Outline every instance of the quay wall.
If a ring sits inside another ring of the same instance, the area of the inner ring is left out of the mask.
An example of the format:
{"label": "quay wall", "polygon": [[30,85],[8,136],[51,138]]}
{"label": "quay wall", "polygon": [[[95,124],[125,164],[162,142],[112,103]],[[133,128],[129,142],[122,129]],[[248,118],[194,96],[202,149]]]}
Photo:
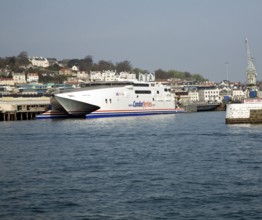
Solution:
{"label": "quay wall", "polygon": [[36,98],[16,98],[6,97],[0,99],[0,121],[9,121],[24,120],[28,120],[35,119],[36,116],[46,111],[50,108],[50,98],[45,97],[41,98],[40,97]]}
{"label": "quay wall", "polygon": [[226,114],[226,124],[235,124],[250,123],[254,124],[255,123],[262,123],[262,104],[246,104],[240,103],[242,104],[229,104],[227,105]]}
{"label": "quay wall", "polygon": [[225,111],[226,109],[224,104],[217,104],[201,103],[194,103],[190,104],[183,106],[185,108],[186,112],[191,112],[208,111]]}

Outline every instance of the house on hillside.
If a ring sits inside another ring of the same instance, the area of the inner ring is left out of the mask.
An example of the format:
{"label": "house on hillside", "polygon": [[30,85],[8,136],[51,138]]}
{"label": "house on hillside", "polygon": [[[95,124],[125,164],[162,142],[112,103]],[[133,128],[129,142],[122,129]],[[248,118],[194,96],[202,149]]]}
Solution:
{"label": "house on hillside", "polygon": [[39,76],[38,73],[28,73],[27,76],[27,82],[29,83],[36,82],[36,84],[39,80]]}
{"label": "house on hillside", "polygon": [[29,57],[29,60],[32,64],[34,66],[43,67],[45,68],[50,66],[49,62],[46,58],[40,57],[34,57],[30,59]]}

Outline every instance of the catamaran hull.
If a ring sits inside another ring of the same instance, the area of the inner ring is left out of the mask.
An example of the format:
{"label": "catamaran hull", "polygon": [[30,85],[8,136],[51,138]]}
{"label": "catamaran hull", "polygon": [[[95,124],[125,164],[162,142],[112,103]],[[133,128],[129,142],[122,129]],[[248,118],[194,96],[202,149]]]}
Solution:
{"label": "catamaran hull", "polygon": [[63,93],[55,94],[54,98],[56,105],[63,109],[71,117],[82,117],[91,118],[110,117],[133,116],[145,115],[168,114],[175,114],[180,112],[184,112],[184,109],[180,109],[176,108],[175,100],[173,96],[170,92],[170,88],[161,84],[149,83],[120,84],[109,85],[101,85],[88,88],[83,88],[79,90]]}
{"label": "catamaran hull", "polygon": [[63,107],[70,116],[79,116],[79,117],[83,116],[83,117],[87,114],[91,113],[91,112],[95,111],[101,107],[99,107],[88,103],[80,102],[82,101],[78,101],[71,99],[65,98],[57,96],[55,96],[56,101]]}

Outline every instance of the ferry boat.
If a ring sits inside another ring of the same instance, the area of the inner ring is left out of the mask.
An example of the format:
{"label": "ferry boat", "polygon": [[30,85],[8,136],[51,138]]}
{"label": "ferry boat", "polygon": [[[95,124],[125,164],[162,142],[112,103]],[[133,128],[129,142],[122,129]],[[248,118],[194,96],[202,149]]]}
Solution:
{"label": "ferry boat", "polygon": [[[182,108],[177,108],[174,96],[171,92],[170,87],[156,82],[143,82],[137,81],[131,82],[117,81],[115,82],[86,83],[81,85],[81,88],[67,92],[55,94],[54,95],[51,102],[55,110],[60,110],[68,114],[68,117],[81,117],[92,118],[107,117],[130,116],[144,115],[165,114],[174,114],[186,111]],[[52,118],[52,111],[48,113],[48,117]],[[57,111],[55,111],[54,117],[57,116]],[[41,119],[41,116],[37,117]],[[45,115],[46,119],[47,114]]]}

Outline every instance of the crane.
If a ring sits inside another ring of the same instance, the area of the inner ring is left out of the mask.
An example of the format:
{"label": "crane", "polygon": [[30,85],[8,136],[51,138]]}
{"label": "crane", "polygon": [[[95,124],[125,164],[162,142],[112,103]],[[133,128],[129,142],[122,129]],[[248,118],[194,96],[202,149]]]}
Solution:
{"label": "crane", "polygon": [[[247,58],[247,67],[246,71],[247,81],[246,80],[247,89],[251,92],[251,91],[255,91],[257,90],[256,86],[256,82],[257,74],[256,69],[254,64],[254,60],[253,57],[251,57],[250,49],[249,48],[248,40],[246,37],[245,42]],[[251,95],[251,93],[249,94]]]}

